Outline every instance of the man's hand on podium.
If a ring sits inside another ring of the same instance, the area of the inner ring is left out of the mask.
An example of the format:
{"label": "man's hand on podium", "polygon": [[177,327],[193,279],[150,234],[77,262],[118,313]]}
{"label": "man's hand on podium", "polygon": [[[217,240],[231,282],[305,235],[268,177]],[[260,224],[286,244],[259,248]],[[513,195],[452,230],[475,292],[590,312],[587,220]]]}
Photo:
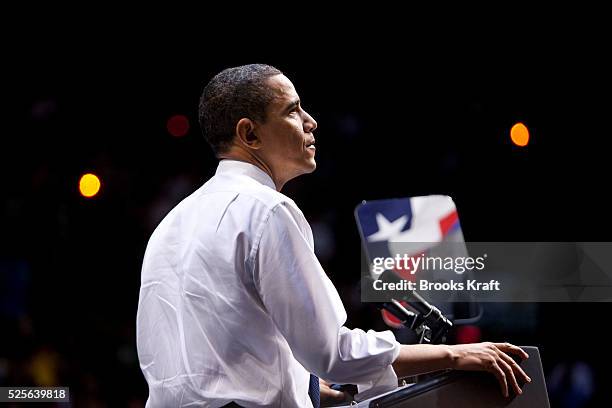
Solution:
{"label": "man's hand on podium", "polygon": [[517,380],[531,382],[531,380],[509,354],[513,354],[525,359],[529,356],[519,347],[506,343],[488,343],[482,343],[451,345],[437,345],[425,344],[401,345],[399,357],[393,362],[393,367],[398,377],[407,377],[441,370],[450,369],[473,371],[486,371],[495,375],[499,382],[504,396],[509,397],[509,384],[518,394],[522,393]]}
{"label": "man's hand on podium", "polygon": [[529,357],[527,353],[520,348],[508,343],[487,343],[463,344],[450,346],[452,363],[451,368],[459,370],[476,371],[486,371],[495,375],[501,387],[503,395],[509,397],[509,386],[511,386],[518,395],[523,394],[518,382],[531,382],[531,380],[523,370],[509,354],[513,354],[525,359]]}
{"label": "man's hand on podium", "polygon": [[346,392],[336,390],[330,387],[333,385],[322,379],[319,379],[320,389],[320,396],[321,406],[332,406],[338,403],[346,402],[351,400],[351,395]]}

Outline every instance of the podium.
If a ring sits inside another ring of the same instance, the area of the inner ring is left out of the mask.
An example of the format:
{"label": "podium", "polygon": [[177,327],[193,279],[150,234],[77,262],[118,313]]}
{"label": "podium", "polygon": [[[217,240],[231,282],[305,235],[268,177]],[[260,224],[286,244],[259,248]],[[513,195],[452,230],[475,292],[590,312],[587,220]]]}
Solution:
{"label": "podium", "polygon": [[509,385],[510,398],[503,397],[499,384],[493,374],[482,372],[471,372],[455,371],[439,374],[415,384],[406,386],[394,391],[358,403],[356,407],[389,408],[403,408],[430,407],[443,408],[447,407],[456,408],[486,408],[497,407],[520,408],[531,408],[550,407],[539,351],[536,347],[521,347],[530,356],[525,361],[516,360],[533,382],[524,384],[519,383],[524,394],[517,396]]}

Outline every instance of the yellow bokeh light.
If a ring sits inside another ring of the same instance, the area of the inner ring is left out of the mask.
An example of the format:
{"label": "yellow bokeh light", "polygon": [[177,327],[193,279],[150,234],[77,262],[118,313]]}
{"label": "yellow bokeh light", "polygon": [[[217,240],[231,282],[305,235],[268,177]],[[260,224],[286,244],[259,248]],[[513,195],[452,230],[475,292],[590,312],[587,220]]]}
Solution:
{"label": "yellow bokeh light", "polygon": [[522,147],[526,146],[529,142],[529,132],[527,127],[523,123],[519,122],[512,126],[510,133],[511,139],[514,144],[518,146]]}
{"label": "yellow bokeh light", "polygon": [[82,196],[89,198],[95,196],[99,192],[101,184],[100,179],[96,175],[91,173],[87,173],[80,178],[79,185],[79,189]]}

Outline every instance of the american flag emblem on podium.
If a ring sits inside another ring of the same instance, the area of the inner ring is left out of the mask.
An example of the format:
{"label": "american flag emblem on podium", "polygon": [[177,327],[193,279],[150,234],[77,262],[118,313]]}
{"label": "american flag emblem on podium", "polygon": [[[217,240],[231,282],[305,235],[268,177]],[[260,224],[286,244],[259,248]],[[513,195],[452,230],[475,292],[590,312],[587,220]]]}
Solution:
{"label": "american flag emblem on podium", "polygon": [[[403,256],[409,247],[409,256],[419,256],[436,250],[441,242],[450,242],[465,243],[455,204],[451,197],[442,195],[431,195],[415,197],[365,201],[356,207],[355,214],[365,255],[370,267],[375,258],[381,257],[385,258],[394,257],[398,254]],[[408,280],[414,280],[418,271],[402,270],[394,269],[397,274]],[[398,320],[383,310],[383,317],[387,323],[393,326],[397,326]],[[371,267],[370,274],[375,277]],[[442,309],[446,308],[442,305],[438,305]]]}

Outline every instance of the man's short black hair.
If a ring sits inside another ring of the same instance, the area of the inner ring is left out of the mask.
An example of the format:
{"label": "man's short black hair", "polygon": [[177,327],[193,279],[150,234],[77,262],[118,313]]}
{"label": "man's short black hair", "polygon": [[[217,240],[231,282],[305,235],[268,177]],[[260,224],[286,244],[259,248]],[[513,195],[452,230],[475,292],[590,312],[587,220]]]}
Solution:
{"label": "man's short black hair", "polygon": [[246,118],[263,122],[266,118],[266,109],[274,97],[266,83],[267,79],[283,73],[279,70],[266,64],[251,64],[226,69],[219,73],[206,85],[201,96],[199,106],[199,122],[205,138],[211,145],[216,154],[227,150],[234,136],[236,123],[241,119]]}

